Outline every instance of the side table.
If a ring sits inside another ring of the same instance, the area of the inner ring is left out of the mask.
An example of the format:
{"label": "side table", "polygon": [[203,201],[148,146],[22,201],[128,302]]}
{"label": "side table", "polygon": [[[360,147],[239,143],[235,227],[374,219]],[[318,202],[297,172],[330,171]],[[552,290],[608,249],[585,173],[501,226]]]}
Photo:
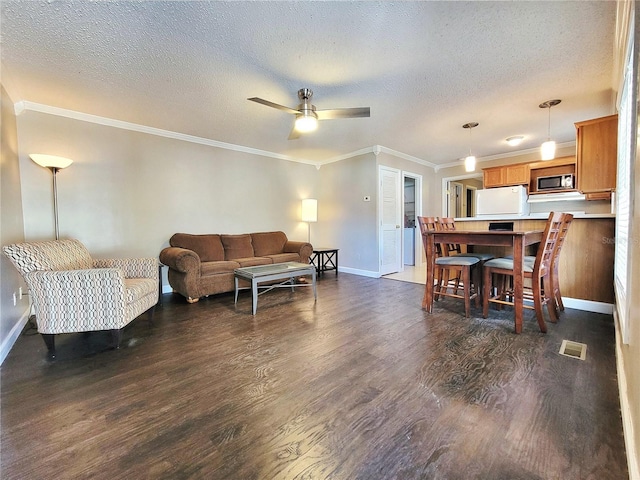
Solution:
{"label": "side table", "polygon": [[322,248],[314,248],[310,259],[310,263],[315,266],[317,273],[321,275],[326,271],[335,270],[337,277],[338,273],[338,248]]}

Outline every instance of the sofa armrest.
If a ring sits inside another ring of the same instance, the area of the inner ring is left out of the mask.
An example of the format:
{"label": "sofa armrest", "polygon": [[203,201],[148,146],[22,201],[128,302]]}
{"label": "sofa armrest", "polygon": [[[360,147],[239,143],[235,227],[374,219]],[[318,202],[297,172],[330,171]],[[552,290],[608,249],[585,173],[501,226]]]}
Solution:
{"label": "sofa armrest", "polygon": [[[25,280],[28,284],[34,305],[39,332],[52,334],[79,331],[118,329],[122,327],[125,316],[125,288],[123,272],[120,268],[98,268],[92,269],[49,271],[36,271],[25,274]],[[91,315],[86,313],[89,308]]]}
{"label": "sofa armrest", "polygon": [[311,244],[307,242],[293,241],[287,240],[284,246],[283,251],[285,253],[298,253],[300,256],[300,261],[303,263],[308,263],[313,250],[313,248]]}
{"label": "sofa armrest", "polygon": [[178,247],[167,247],[162,250],[159,257],[161,262],[170,268],[183,273],[196,273],[199,277],[201,262],[199,255],[195,252],[191,250]]}
{"label": "sofa armrest", "polygon": [[122,270],[125,278],[148,278],[157,280],[159,272],[158,267],[158,260],[154,258],[124,258],[120,259],[94,259],[94,268],[118,268]]}

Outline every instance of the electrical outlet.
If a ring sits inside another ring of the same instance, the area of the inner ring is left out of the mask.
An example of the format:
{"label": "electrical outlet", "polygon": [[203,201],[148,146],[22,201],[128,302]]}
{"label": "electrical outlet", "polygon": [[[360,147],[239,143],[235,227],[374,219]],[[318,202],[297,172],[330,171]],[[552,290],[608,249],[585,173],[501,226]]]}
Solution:
{"label": "electrical outlet", "polygon": [[14,292],[13,295],[13,306],[15,307],[17,304],[16,292]]}
{"label": "electrical outlet", "polygon": [[23,292],[22,287],[19,287],[18,296],[19,299],[21,300],[23,297]]}

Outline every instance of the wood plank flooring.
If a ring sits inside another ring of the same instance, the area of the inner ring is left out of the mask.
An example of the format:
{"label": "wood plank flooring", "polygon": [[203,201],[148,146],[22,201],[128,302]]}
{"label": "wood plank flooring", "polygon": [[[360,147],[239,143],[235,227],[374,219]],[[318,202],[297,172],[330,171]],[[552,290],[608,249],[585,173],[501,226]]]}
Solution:
{"label": "wood plank flooring", "polygon": [[[318,300],[314,303],[311,289],[275,290],[259,297],[257,316],[251,316],[251,296],[244,291],[235,307],[232,294],[210,297],[190,306],[178,295],[166,295],[151,326],[144,315],[125,328],[120,351],[105,350],[111,337],[104,332],[57,336],[58,361],[48,362],[41,336],[21,336],[1,368],[1,478],[8,479],[503,479],[515,480],[627,479],[615,362],[613,317],[567,309],[557,325],[549,324],[547,335],[539,333],[533,312],[526,311],[523,334],[513,334],[512,311],[493,311],[487,320],[475,308],[470,319],[464,318],[462,303],[450,298],[436,303],[433,315],[421,311],[422,285],[385,279],[375,279],[340,273],[339,278],[327,274],[318,283]],[[586,361],[558,355],[562,338],[588,344]]]}

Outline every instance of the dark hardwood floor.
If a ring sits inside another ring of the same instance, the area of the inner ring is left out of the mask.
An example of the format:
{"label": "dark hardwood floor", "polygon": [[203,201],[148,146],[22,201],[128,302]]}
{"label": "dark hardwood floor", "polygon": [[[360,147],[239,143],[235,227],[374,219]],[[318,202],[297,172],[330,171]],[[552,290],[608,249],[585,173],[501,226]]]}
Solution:
{"label": "dark hardwood floor", "polygon": [[[462,303],[450,298],[437,302],[433,316],[421,311],[422,285],[342,274],[320,279],[316,304],[311,289],[280,289],[261,296],[256,317],[251,316],[250,293],[243,292],[236,308],[232,294],[210,297],[190,306],[178,295],[164,295],[164,305],[158,306],[152,326],[144,314],[125,329],[120,351],[105,350],[111,337],[105,332],[57,336],[58,361],[47,362],[44,343],[38,335],[21,335],[1,368],[1,478],[8,479],[418,479],[599,480],[628,479],[616,378],[613,317],[567,309],[557,325],[548,324],[549,333],[540,334],[532,311],[526,311],[523,334],[514,335],[511,311],[493,311],[486,321],[477,308],[470,319],[464,318]],[[589,344],[585,361],[558,355],[562,338]]]}

